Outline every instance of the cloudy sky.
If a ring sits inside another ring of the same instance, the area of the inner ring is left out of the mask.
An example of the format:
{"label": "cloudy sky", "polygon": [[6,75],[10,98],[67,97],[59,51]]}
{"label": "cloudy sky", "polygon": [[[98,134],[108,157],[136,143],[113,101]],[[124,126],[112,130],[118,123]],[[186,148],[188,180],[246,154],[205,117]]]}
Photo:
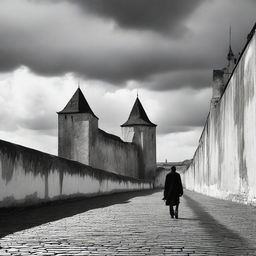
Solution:
{"label": "cloudy sky", "polygon": [[232,48],[237,55],[244,45],[247,35],[255,22],[256,0],[103,0],[0,0],[0,139],[6,140],[54,154],[57,153],[57,111],[61,110],[76,90],[79,80],[83,92],[95,114],[100,118],[98,126],[108,132],[121,135],[120,125],[126,121],[136,97],[137,89],[142,103],[151,121],[157,124],[157,161],[176,161],[192,158],[208,112],[211,95],[211,87],[212,69],[225,67],[228,47],[228,36],[229,26],[232,25]]}

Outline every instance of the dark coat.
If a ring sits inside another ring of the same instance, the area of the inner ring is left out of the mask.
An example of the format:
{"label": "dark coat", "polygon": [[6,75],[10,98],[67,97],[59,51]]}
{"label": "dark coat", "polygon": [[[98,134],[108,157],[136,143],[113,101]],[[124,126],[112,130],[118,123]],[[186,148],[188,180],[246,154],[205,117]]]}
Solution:
{"label": "dark coat", "polygon": [[165,185],[164,192],[164,200],[166,200],[166,205],[176,205],[180,203],[179,197],[183,195],[183,188],[180,176],[180,174],[173,171],[166,175]]}

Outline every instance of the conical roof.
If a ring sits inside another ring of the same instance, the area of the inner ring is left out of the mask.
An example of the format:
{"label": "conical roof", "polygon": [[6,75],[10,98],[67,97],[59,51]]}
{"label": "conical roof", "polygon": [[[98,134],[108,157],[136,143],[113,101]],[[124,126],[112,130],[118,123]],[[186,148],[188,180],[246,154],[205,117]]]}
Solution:
{"label": "conical roof", "polygon": [[83,94],[80,88],[78,88],[70,100],[67,104],[62,111],[58,112],[58,114],[62,114],[81,113],[87,113],[91,114],[95,117],[98,118],[93,112],[90,107]]}
{"label": "conical roof", "polygon": [[125,123],[121,125],[121,127],[134,126],[139,126],[137,125],[144,126],[152,126],[152,127],[156,126],[155,124],[150,121],[140,101],[138,97],[137,98],[134,104],[128,119]]}

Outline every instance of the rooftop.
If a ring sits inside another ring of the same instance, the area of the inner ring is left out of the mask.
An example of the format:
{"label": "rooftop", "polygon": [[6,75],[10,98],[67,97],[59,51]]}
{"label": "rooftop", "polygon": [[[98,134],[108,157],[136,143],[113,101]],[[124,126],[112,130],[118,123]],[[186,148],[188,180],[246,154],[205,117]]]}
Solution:
{"label": "rooftop", "polygon": [[150,126],[155,127],[156,125],[150,121],[140,101],[138,97],[137,98],[134,104],[128,119],[125,123],[121,125],[121,127],[134,126],[139,126],[137,125],[146,126]]}
{"label": "rooftop", "polygon": [[87,113],[91,114],[98,119],[98,117],[94,114],[84,96],[80,88],[78,88],[70,100],[67,104],[62,111],[58,112],[58,114],[63,114],[80,113]]}

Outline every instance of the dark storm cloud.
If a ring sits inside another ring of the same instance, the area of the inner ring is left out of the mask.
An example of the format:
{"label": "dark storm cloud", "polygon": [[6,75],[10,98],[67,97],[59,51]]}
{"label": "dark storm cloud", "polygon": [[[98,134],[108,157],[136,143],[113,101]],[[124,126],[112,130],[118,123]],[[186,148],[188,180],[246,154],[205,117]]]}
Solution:
{"label": "dark storm cloud", "polygon": [[202,0],[162,0],[92,0],[79,0],[70,2],[78,4],[87,11],[90,11],[99,16],[114,20],[120,27],[138,30],[150,30],[159,33],[168,33],[178,35],[183,34],[186,30],[185,21],[196,8],[198,7]]}
{"label": "dark storm cloud", "polygon": [[[0,70],[7,71],[22,65],[28,66],[31,70],[44,75],[57,75],[69,72],[74,72],[89,79],[104,80],[119,86],[124,86],[127,80],[137,80],[141,81],[155,74],[186,68],[201,68],[208,65],[206,59],[193,54],[197,50],[183,49],[182,55],[179,49],[182,45],[176,41],[173,42],[166,38],[145,32],[141,30],[157,30],[161,28],[178,29],[184,22],[200,1],[189,1],[186,5],[184,1],[160,1],[156,6],[156,1],[122,1],[122,5],[118,2],[100,1],[18,1],[13,0],[0,2]],[[104,16],[112,14],[114,19],[125,26],[134,26],[134,31],[115,30],[99,18],[94,17],[87,13],[81,13],[77,8],[78,4],[90,9],[97,10]],[[142,19],[133,24],[134,18],[130,18],[132,10]],[[151,17],[154,9],[156,19]],[[145,10],[144,15],[138,14],[143,12],[143,6]],[[141,32],[135,30],[136,25]],[[196,64],[193,58],[197,57]],[[169,7],[172,2],[172,8]],[[196,46],[191,44],[192,48]]]}
{"label": "dark storm cloud", "polygon": [[160,106],[164,106],[161,112],[160,110],[157,116],[156,115],[157,120],[153,120],[158,124],[158,132],[164,134],[169,133],[173,133],[181,131],[189,131],[193,130],[197,127],[201,127],[204,126],[208,112],[210,107],[211,89],[207,87],[207,89],[198,90],[190,89],[176,90],[160,99]]}
{"label": "dark storm cloud", "polygon": [[[193,101],[192,103],[184,104],[186,105],[180,104],[174,105],[172,110],[169,109],[169,113],[168,118],[162,118],[164,117],[159,118],[158,133],[161,134],[190,131],[196,128],[197,127],[203,127],[205,123],[209,107],[209,103],[205,100],[201,100],[193,104]],[[183,102],[182,98],[181,100],[180,98],[181,102]],[[193,105],[193,109],[192,109],[191,105]]]}
{"label": "dark storm cloud", "polygon": [[[63,35],[56,31],[56,39],[52,33],[40,34],[36,32],[24,31],[25,32],[22,36],[20,31],[8,29],[5,34],[3,30],[0,31],[1,42],[0,51],[1,58],[0,61],[0,67],[2,71],[6,71],[19,65],[26,65],[36,72],[45,75],[51,75],[62,74],[68,72],[75,72],[88,78],[99,80],[105,80],[120,86],[124,82],[128,80],[143,80],[154,74],[166,72],[170,70],[191,69],[205,68],[212,60],[197,56],[196,48],[192,53],[187,49],[183,49],[183,54],[179,53],[178,45],[171,47],[164,41],[160,41],[156,38],[144,38],[138,39],[131,36],[127,38],[127,45],[123,42],[114,41],[110,44],[108,44],[91,39],[92,42],[88,43],[86,36],[83,37],[84,44],[78,45],[78,42],[60,41]],[[19,44],[16,43],[19,39]]]}
{"label": "dark storm cloud", "polygon": [[176,71],[164,73],[157,74],[142,82],[142,86],[154,90],[176,90],[182,88],[189,88],[200,89],[204,88],[209,87],[211,86],[212,70],[207,70],[203,69],[201,70],[188,70]]}
{"label": "dark storm cloud", "polygon": [[[73,72],[87,79],[105,81],[119,87],[124,86],[131,80],[136,81],[143,87],[156,90],[168,90],[183,87],[201,88],[209,85],[206,78],[211,78],[209,69],[224,67],[227,48],[226,42],[227,34],[225,28],[220,28],[220,23],[228,26],[233,22],[236,26],[234,31],[240,36],[232,38],[235,50],[240,47],[249,30],[249,25],[255,17],[255,12],[252,7],[254,2],[233,0],[232,5],[230,0],[218,2],[220,1],[154,0],[123,0],[45,1],[1,0],[0,5],[0,71],[9,71],[23,64],[39,74],[53,76]],[[177,36],[176,31],[184,32],[184,26],[190,29],[181,37]],[[161,31],[165,36],[153,32]],[[211,13],[210,7],[217,7]],[[246,13],[246,18],[238,13]],[[113,26],[113,21],[119,26]]]}

